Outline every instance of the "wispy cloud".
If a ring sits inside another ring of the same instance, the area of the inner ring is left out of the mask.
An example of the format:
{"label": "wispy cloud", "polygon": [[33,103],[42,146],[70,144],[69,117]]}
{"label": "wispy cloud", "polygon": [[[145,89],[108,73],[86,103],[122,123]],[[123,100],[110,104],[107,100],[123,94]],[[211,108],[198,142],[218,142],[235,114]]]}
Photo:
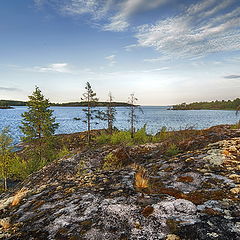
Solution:
{"label": "wispy cloud", "polygon": [[[159,21],[152,25],[147,24],[145,25],[139,26],[135,36],[138,42],[138,46],[143,47],[151,47],[159,51],[163,56],[166,55],[176,58],[177,57],[181,58],[205,55],[209,53],[221,51],[238,50],[240,49],[240,7],[233,9],[231,4],[237,0],[227,0],[221,3],[216,0],[204,0],[198,4],[194,4],[185,9],[185,11],[174,17],[169,17]],[[224,13],[221,11],[225,9]]]}
{"label": "wispy cloud", "polygon": [[88,14],[95,20],[103,18],[108,12],[112,6],[113,0],[66,0],[68,1],[58,2],[57,3],[60,10],[63,14],[74,15],[79,15]]}
{"label": "wispy cloud", "polygon": [[172,0],[135,0],[121,0],[123,1],[115,0],[67,0],[63,1],[55,0],[34,0],[37,7],[42,6],[45,4],[51,3],[61,14],[66,15],[70,15],[74,16],[79,15],[89,15],[91,20],[94,21],[94,26],[96,26],[96,21],[100,28],[105,31],[109,31],[120,32],[126,30],[130,25],[129,20],[131,16],[138,12],[142,12],[150,10],[155,8],[163,4]]}
{"label": "wispy cloud", "polygon": [[55,63],[45,66],[36,66],[31,69],[31,70],[39,72],[49,72],[66,73],[70,73],[72,72],[68,63]]}
{"label": "wispy cloud", "polygon": [[223,77],[226,79],[240,79],[240,75],[228,75]]}
{"label": "wispy cloud", "polygon": [[130,25],[128,21],[131,16],[140,11],[146,11],[157,7],[166,2],[166,0],[154,0],[150,1],[142,0],[124,0],[126,1],[122,1],[122,3],[120,6],[119,10],[114,16],[110,18],[110,23],[104,25],[103,30],[110,31],[115,31],[117,32],[126,30]]}
{"label": "wispy cloud", "polygon": [[145,70],[139,71],[145,73],[156,72],[161,71],[168,70],[171,68],[169,67],[160,67],[162,68],[158,68]]}
{"label": "wispy cloud", "polygon": [[149,59],[145,59],[142,61],[147,62],[148,62],[152,63],[161,61],[163,59],[161,58],[151,58]]}
{"label": "wispy cloud", "polygon": [[5,87],[0,87],[0,91],[22,91],[18,88],[6,87]]}
{"label": "wispy cloud", "polygon": [[108,61],[109,66],[111,66],[111,67],[115,65],[116,63],[116,58],[115,60],[116,56],[117,55],[111,55],[104,58]]}

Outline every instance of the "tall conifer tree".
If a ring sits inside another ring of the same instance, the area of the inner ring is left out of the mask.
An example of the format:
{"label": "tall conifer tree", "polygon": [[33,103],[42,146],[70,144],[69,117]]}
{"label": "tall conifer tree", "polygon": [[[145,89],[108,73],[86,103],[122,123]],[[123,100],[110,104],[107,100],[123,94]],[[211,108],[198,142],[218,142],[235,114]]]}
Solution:
{"label": "tall conifer tree", "polygon": [[21,139],[26,142],[36,140],[35,142],[36,146],[33,150],[35,161],[33,161],[33,170],[37,170],[40,167],[44,165],[47,160],[42,158],[47,149],[49,150],[50,138],[55,132],[59,124],[55,122],[55,117],[53,117],[53,110],[50,109],[50,101],[44,97],[40,89],[36,86],[35,90],[29,98],[28,103],[27,101],[28,111],[22,114],[23,119],[20,128],[24,135],[25,136]]}

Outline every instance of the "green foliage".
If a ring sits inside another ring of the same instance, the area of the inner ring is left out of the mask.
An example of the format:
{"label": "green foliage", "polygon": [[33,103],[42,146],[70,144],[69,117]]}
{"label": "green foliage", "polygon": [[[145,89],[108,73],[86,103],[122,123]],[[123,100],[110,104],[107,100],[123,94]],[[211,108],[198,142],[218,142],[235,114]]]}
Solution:
{"label": "green foliage", "polygon": [[1,131],[0,136],[0,177],[4,179],[4,188],[6,191],[7,187],[7,181],[9,178],[20,179],[22,180],[26,178],[30,172],[29,171],[29,164],[18,156],[16,153],[12,152],[13,148],[12,143],[12,137],[11,139],[9,128],[5,128]]}
{"label": "green foliage", "polygon": [[111,137],[111,144],[120,144],[131,145],[133,144],[133,140],[131,136],[131,133],[128,131],[118,131],[120,132],[115,132]]}
{"label": "green foliage", "polygon": [[103,168],[104,170],[119,169],[122,167],[122,163],[113,153],[109,153],[109,154],[105,156],[104,161]]}
{"label": "green foliage", "polygon": [[231,128],[232,129],[240,129],[240,121],[238,122],[237,123],[232,125]]}
{"label": "green foliage", "polygon": [[33,145],[30,152],[28,150],[28,170],[30,173],[38,170],[54,159],[55,159],[56,155],[53,135],[59,124],[55,122],[55,117],[53,117],[53,110],[50,109],[50,104],[49,100],[45,98],[38,87],[36,87],[35,90],[31,96],[29,96],[29,100],[27,103],[28,111],[22,114],[23,119],[22,124],[23,125],[19,127],[25,136],[21,139],[26,142],[31,142]]}
{"label": "green foliage", "polygon": [[89,82],[87,82],[86,85],[85,89],[86,91],[87,92],[83,93],[83,97],[82,100],[86,102],[87,102],[87,108],[82,109],[85,113],[85,120],[82,121],[87,124],[87,128],[88,144],[90,144],[91,138],[90,132],[91,130],[91,125],[97,122],[93,122],[95,119],[100,118],[100,112],[97,110],[93,109],[98,101],[98,98],[96,97],[96,93],[93,91],[91,86]]}
{"label": "green foliage", "polygon": [[151,138],[148,134],[147,136],[146,129],[146,125],[145,123],[144,127],[143,127],[137,131],[134,135],[134,140],[133,138],[134,143],[139,144],[143,144],[151,141]]}
{"label": "green foliage", "polygon": [[111,135],[104,133],[100,135],[95,137],[94,139],[97,143],[102,144],[106,144],[111,142]]}
{"label": "green foliage", "polygon": [[70,154],[70,152],[66,146],[63,146],[63,147],[59,152],[57,155],[57,158],[60,159],[64,157],[65,157],[65,156]]}
{"label": "green foliage", "polygon": [[208,102],[196,102],[188,104],[184,103],[177,105],[173,106],[173,109],[176,110],[187,110],[210,109],[214,109],[219,110],[217,109],[230,110],[237,110],[237,109],[240,105],[240,98],[236,98],[235,100],[230,100],[224,101],[226,100],[218,101],[219,100]]}
{"label": "green foliage", "polygon": [[12,158],[11,153],[12,147],[12,143],[13,139],[11,138],[9,129],[8,127],[4,127],[0,133],[0,177],[4,179],[4,188],[6,191],[7,187],[7,180],[11,173]]}
{"label": "green foliage", "polygon": [[29,170],[29,166],[28,162],[23,160],[18,156],[15,153],[12,158],[11,165],[11,176],[16,179],[20,180],[24,180],[31,172]]}
{"label": "green foliage", "polygon": [[39,139],[43,137],[48,137],[54,134],[56,129],[57,129],[59,124],[55,122],[55,117],[52,116],[53,112],[53,110],[49,109],[50,107],[50,103],[48,99],[45,99],[41,91],[37,86],[35,90],[31,96],[29,96],[29,101],[27,102],[28,110],[28,111],[22,114],[23,119],[22,124],[23,125],[19,127],[25,136],[23,138],[24,141],[31,141],[35,139]]}
{"label": "green foliage", "polygon": [[163,141],[170,137],[171,133],[167,131],[167,127],[163,126],[160,131],[159,133],[152,137],[152,142],[156,143],[159,142]]}
{"label": "green foliage", "polygon": [[170,157],[178,154],[179,152],[179,148],[174,144],[170,144],[167,149],[165,153],[165,155]]}

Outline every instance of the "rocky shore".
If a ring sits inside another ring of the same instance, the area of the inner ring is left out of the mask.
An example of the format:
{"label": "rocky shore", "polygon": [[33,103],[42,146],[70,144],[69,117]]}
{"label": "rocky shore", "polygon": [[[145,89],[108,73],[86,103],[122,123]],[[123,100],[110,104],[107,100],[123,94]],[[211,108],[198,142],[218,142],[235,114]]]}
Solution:
{"label": "rocky shore", "polygon": [[[44,240],[48,239],[59,240],[76,240],[80,239],[99,240],[133,239],[152,240],[162,239],[173,240],[217,240],[233,240],[240,239],[240,130],[234,130],[227,127],[221,127],[221,131],[212,129],[207,138],[197,137],[191,142],[185,143],[185,152],[172,157],[165,157],[161,151],[161,143],[153,143],[129,147],[121,146],[100,146],[92,148],[84,148],[49,165],[38,172],[33,174],[23,182],[12,193],[1,195],[0,206],[0,239],[14,240],[29,239]],[[109,154],[123,163],[122,169],[103,170],[104,161]]]}

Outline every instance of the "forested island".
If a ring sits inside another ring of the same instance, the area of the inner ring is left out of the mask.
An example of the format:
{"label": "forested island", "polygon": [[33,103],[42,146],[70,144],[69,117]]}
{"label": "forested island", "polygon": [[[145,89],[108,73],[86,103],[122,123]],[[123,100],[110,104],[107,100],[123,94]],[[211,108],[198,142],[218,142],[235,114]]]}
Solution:
{"label": "forested island", "polygon": [[[0,109],[2,109],[13,108],[10,106],[26,106],[27,102],[23,101],[11,100],[0,100]],[[71,107],[83,107],[87,106],[87,102],[83,101],[81,102],[77,102],[59,103],[51,103],[51,106]],[[131,104],[123,102],[111,102],[112,106],[117,107],[122,107],[131,106]],[[96,102],[95,105],[97,107],[103,107],[108,105],[108,102]]]}
{"label": "forested island", "polygon": [[219,100],[208,102],[195,102],[188,104],[184,103],[172,106],[171,110],[236,110],[240,104],[240,98],[236,98],[235,100],[223,100],[219,101]]}

